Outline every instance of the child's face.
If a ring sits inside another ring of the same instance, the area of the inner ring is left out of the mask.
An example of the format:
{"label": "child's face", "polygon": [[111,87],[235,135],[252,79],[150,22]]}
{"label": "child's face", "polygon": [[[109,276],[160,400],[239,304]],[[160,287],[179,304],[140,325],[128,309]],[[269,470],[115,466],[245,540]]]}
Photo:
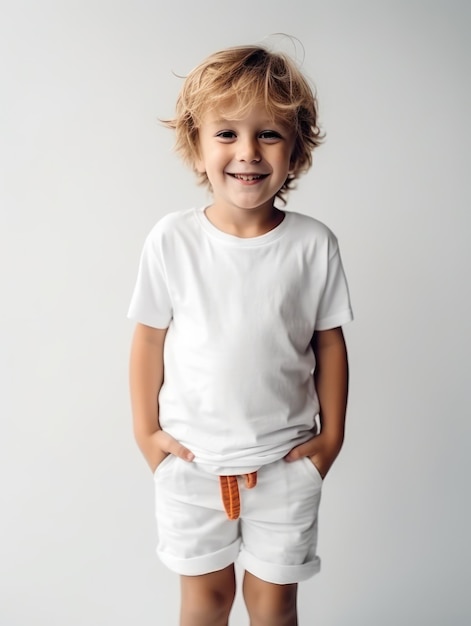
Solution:
{"label": "child's face", "polygon": [[221,110],[207,112],[199,129],[199,148],[200,156],[196,163],[197,170],[207,175],[212,187],[214,200],[213,207],[225,210],[238,210],[271,209],[275,195],[283,185],[290,171],[292,153],[294,145],[294,134],[293,130],[269,116],[264,106],[256,104],[245,118],[238,120],[231,120],[230,115]]}

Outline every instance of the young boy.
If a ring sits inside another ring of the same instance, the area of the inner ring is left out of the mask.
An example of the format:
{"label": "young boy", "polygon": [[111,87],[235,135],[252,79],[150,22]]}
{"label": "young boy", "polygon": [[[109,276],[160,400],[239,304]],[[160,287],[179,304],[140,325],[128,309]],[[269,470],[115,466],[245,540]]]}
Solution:
{"label": "young boy", "polygon": [[313,149],[321,142],[316,101],[307,81],[288,57],[253,46],[231,48],[212,55],[188,75],[178,99],[175,118],[165,123],[176,132],[177,149],[212,192],[212,203],[204,208],[172,213],[160,220],[147,237],[128,316],[137,322],[131,350],[130,381],[135,438],[154,475],[159,558],[182,578],[181,626],[226,626],[235,593],[234,561],[244,568],[243,593],[252,626],[296,626],[297,583],[320,570],[316,552],[318,508],[323,480],[343,443],[348,381],[347,354],[341,326],[353,318],[336,237],[326,226],[311,217],[279,208],[292,182],[311,165]]}

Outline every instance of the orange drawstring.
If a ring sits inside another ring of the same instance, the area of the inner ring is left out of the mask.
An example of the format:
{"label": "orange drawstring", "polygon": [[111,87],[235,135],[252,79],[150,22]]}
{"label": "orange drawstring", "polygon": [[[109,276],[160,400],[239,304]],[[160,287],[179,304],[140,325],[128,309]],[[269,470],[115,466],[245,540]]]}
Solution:
{"label": "orange drawstring", "polygon": [[[219,477],[220,486],[222,499],[227,516],[231,520],[235,520],[239,518],[240,514],[240,497],[237,476],[233,475]],[[248,473],[243,475],[245,488],[251,489],[256,486],[257,480],[257,472]]]}

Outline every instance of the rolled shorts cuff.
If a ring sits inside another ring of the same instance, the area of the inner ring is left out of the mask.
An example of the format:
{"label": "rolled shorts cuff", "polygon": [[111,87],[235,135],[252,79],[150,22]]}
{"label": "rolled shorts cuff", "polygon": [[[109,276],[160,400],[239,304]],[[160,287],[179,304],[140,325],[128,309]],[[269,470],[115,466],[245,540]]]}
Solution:
{"label": "rolled shorts cuff", "polygon": [[171,570],[180,575],[189,576],[197,576],[221,570],[235,562],[239,554],[241,541],[238,539],[228,546],[216,552],[206,555],[189,558],[180,558],[172,556],[165,552],[157,551],[157,554],[161,561]]}
{"label": "rolled shorts cuff", "polygon": [[288,565],[269,563],[261,561],[250,553],[242,549],[239,555],[238,562],[244,569],[264,581],[276,584],[290,584],[297,583],[310,578],[320,571],[321,563],[320,558],[316,556],[313,560],[306,563],[295,565]]}

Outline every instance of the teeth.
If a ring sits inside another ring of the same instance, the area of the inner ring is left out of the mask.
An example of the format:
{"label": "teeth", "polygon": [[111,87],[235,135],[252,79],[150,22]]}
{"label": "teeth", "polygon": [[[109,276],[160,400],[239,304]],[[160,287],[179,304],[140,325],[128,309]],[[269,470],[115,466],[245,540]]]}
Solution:
{"label": "teeth", "polygon": [[263,177],[261,176],[263,175],[249,175],[251,176],[246,175],[234,174],[234,177],[241,180],[248,182],[248,181],[257,180]]}

